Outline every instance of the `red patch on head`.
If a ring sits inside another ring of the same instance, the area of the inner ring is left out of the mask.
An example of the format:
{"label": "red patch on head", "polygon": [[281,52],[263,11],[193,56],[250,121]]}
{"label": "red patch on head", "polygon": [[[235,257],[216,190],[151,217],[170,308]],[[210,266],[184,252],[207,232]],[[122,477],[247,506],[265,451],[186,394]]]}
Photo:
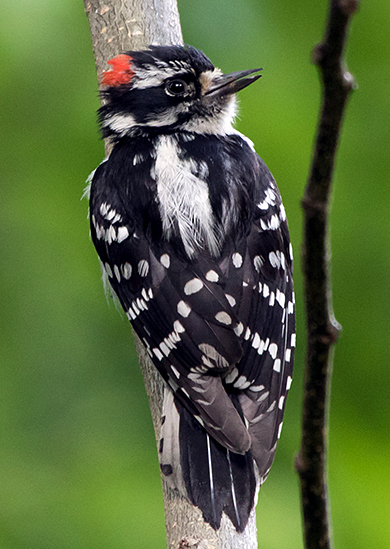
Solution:
{"label": "red patch on head", "polygon": [[135,73],[130,67],[130,62],[132,58],[128,55],[124,54],[121,54],[106,62],[113,67],[111,68],[113,69],[103,72],[101,80],[101,84],[107,86],[118,86],[124,84],[128,84],[131,80]]}

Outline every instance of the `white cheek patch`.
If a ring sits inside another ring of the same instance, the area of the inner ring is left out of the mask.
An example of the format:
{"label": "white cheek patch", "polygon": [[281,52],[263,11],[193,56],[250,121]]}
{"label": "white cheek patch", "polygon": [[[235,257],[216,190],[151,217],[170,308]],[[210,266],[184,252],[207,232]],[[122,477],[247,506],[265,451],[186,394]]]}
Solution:
{"label": "white cheek patch", "polygon": [[115,114],[110,116],[103,121],[103,127],[108,127],[115,132],[121,135],[125,135],[129,130],[137,124],[134,118],[131,114]]}

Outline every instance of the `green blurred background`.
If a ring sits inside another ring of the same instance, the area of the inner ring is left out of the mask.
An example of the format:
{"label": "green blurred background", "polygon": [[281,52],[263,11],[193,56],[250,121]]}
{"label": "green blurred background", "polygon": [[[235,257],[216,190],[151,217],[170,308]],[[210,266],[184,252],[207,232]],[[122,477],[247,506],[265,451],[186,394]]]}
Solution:
{"label": "green blurred background", "polygon": [[[0,480],[0,549],[85,549],[164,548],[165,535],[159,471],[150,415],[128,323],[104,297],[97,258],[89,239],[86,201],[80,201],[85,179],[103,157],[103,145],[98,136],[94,113],[99,106],[90,34],[82,0],[2,0],[0,35],[1,199],[0,255],[1,259]],[[354,19],[348,47],[348,65],[360,85],[349,102],[337,164],[332,215],[333,281],[335,313],[344,330],[336,348],[331,404],[329,474],[335,544],[338,549],[390,548],[389,384],[390,318],[389,142],[390,6],[387,0],[362,1],[360,13]],[[298,344],[295,375],[278,452],[269,480],[262,488],[257,509],[260,548],[303,548],[298,483],[292,463],[299,447],[303,363],[305,342],[300,263],[302,220],[300,201],[307,176],[319,103],[318,71],[310,64],[310,51],[322,35],[328,2],[303,0],[178,0],[185,41],[205,51],[216,65],[227,71],[264,66],[263,79],[242,93],[238,129],[250,136],[277,179],[283,195],[295,249],[298,314]]]}

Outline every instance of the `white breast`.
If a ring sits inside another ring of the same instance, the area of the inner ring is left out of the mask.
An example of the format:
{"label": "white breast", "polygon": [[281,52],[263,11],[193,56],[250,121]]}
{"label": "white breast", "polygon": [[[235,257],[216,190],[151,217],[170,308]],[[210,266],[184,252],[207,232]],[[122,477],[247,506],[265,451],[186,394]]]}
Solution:
{"label": "white breast", "polygon": [[156,180],[160,214],[162,219],[164,235],[169,240],[172,235],[178,233],[182,240],[187,255],[192,259],[200,249],[206,249],[213,255],[218,255],[219,250],[217,230],[209,198],[209,192],[206,180],[208,169],[206,162],[197,162],[190,159],[183,160],[179,156],[179,150],[176,138],[172,136],[162,136],[158,139],[156,154],[155,171],[154,175]]}

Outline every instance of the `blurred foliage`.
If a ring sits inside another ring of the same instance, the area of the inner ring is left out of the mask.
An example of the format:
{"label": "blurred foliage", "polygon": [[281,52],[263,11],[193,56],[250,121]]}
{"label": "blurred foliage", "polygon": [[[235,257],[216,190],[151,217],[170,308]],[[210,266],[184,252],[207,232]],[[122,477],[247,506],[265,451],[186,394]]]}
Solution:
{"label": "blurred foliage", "polygon": [[[80,201],[85,179],[103,157],[103,146],[98,137],[95,115],[99,103],[90,34],[81,0],[2,0],[0,39],[1,195],[1,253],[0,549],[109,549],[165,547],[163,507],[154,437],[146,398],[128,323],[104,298],[97,258],[89,239],[86,201]],[[344,330],[335,352],[330,425],[329,474],[335,545],[341,549],[390,548],[389,449],[390,256],[388,151],[390,126],[389,3],[385,0],[364,1],[353,22],[348,48],[348,63],[360,86],[351,98],[345,120],[336,171],[332,217],[333,282],[335,313]],[[289,398],[283,433],[272,473],[261,491],[257,509],[259,542],[262,549],[302,547],[298,482],[292,465],[299,446],[304,350],[305,343],[300,258],[302,218],[300,202],[309,167],[319,103],[318,74],[310,62],[311,48],[322,38],[327,2],[303,0],[197,0],[178,0],[185,41],[205,51],[216,65],[227,71],[264,66],[263,79],[242,93],[238,129],[250,136],[277,179],[283,195],[295,250],[298,311],[298,344],[294,385]]]}

